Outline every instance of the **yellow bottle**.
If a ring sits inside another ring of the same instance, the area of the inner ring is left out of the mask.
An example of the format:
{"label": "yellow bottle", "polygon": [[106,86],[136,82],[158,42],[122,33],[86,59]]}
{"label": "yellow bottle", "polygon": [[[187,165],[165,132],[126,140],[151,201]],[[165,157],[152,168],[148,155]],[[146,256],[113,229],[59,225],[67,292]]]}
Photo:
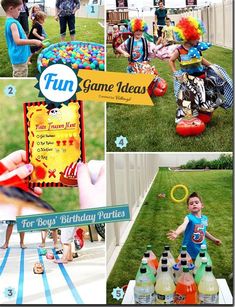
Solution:
{"label": "yellow bottle", "polygon": [[161,274],[159,274],[159,278],[157,278],[155,288],[155,299],[156,297],[155,303],[158,304],[173,304],[174,301],[175,285],[171,275],[168,270],[168,266],[167,265],[163,265],[161,268]]}
{"label": "yellow bottle", "polygon": [[219,303],[219,287],[217,281],[212,272],[212,267],[207,265],[205,269],[205,272],[199,283],[198,288],[198,292],[199,304],[210,304],[214,305]]}

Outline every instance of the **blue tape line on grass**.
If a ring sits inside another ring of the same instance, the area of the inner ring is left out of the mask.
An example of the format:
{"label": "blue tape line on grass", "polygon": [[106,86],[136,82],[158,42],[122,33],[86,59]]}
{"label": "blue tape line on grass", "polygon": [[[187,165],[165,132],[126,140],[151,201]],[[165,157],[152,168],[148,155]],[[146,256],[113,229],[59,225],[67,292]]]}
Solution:
{"label": "blue tape line on grass", "polygon": [[[49,285],[46,274],[46,270],[44,268],[44,273],[40,275],[42,275],[42,277],[44,286],[45,294],[47,302],[47,304],[53,304],[52,300],[51,293]],[[44,267],[43,257],[40,254],[39,250],[37,250],[38,252],[39,259],[40,263],[42,263]]]}
{"label": "blue tape line on grass", "polygon": [[24,276],[24,249],[21,249],[20,267],[19,281],[18,284],[18,291],[17,295],[16,304],[22,304],[23,300],[23,292]]}
{"label": "blue tape line on grass", "polygon": [[[58,264],[61,271],[63,275],[63,276],[67,283],[77,304],[84,304],[78,292],[66,270],[63,264]],[[58,255],[57,256],[56,251],[57,250],[53,249],[53,252],[56,259],[60,259]]]}
{"label": "blue tape line on grass", "polygon": [[5,253],[4,258],[0,267],[0,275],[1,275],[5,267],[10,251],[10,247],[9,249],[8,247]]}

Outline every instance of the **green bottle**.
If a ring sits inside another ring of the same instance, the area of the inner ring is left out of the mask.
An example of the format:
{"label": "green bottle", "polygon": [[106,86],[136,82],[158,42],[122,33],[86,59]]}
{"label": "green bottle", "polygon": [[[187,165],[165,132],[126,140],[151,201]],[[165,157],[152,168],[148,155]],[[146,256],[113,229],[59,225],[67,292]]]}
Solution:
{"label": "green bottle", "polygon": [[[199,260],[200,256],[200,253],[205,253],[205,257],[207,258],[207,264],[210,266],[212,266],[212,261],[210,256],[207,250],[207,248],[206,244],[202,244],[200,250],[200,251],[195,260],[195,269],[197,270],[200,266],[200,258]],[[198,265],[199,263],[199,267]]]}
{"label": "green bottle", "polygon": [[198,285],[201,279],[205,273],[205,269],[207,265],[208,261],[206,257],[203,257],[201,260],[201,264],[196,273],[195,277],[195,281],[197,285]]}
{"label": "green bottle", "polygon": [[139,279],[139,278],[141,274],[140,272],[141,268],[145,268],[146,270],[146,275],[147,275],[149,279],[153,284],[154,285],[156,281],[156,279],[154,275],[153,271],[151,267],[149,267],[148,262],[146,258],[143,258],[141,262],[141,264],[139,268],[136,276],[136,280]]}

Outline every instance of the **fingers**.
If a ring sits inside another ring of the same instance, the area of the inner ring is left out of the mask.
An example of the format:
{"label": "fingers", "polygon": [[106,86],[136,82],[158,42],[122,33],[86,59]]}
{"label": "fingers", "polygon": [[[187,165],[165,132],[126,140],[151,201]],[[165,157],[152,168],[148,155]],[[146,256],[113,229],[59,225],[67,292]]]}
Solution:
{"label": "fingers", "polygon": [[77,176],[78,186],[79,190],[83,191],[84,190],[86,191],[91,184],[91,180],[88,168],[87,169],[87,165],[81,162],[79,162],[77,166]]}
{"label": "fingers", "polygon": [[34,187],[33,191],[35,195],[36,196],[40,197],[41,196],[43,192],[41,188],[39,187]]}
{"label": "fingers", "polygon": [[19,166],[19,165],[27,163],[26,162],[26,152],[23,150],[19,150],[10,154],[1,160],[1,161],[3,164],[8,170],[9,171],[13,170]]}
{"label": "fingers", "polygon": [[104,175],[106,174],[105,171],[105,165],[104,163],[100,169],[97,179],[96,183],[99,184],[105,185],[106,176]]}
{"label": "fingers", "polygon": [[32,172],[33,170],[33,166],[30,164],[25,164],[25,165],[18,167],[18,168],[11,171],[0,176],[0,181],[3,181],[8,179],[16,175],[22,179],[24,179],[29,176]]}

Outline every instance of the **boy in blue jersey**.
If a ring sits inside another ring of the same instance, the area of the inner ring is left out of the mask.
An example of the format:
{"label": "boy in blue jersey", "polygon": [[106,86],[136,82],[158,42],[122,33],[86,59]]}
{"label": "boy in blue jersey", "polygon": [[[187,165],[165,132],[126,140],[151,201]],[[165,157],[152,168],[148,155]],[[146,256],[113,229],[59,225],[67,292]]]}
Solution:
{"label": "boy in blue jersey", "polygon": [[217,245],[221,245],[222,242],[207,231],[208,221],[208,217],[202,214],[202,209],[204,206],[200,197],[195,191],[187,198],[187,203],[188,209],[190,213],[186,216],[183,223],[175,230],[170,230],[166,237],[171,240],[175,240],[180,234],[184,232],[184,236],[182,245],[187,245],[187,250],[193,260],[195,260],[200,250],[202,244],[206,244],[206,237]]}
{"label": "boy in blue jersey", "polygon": [[30,45],[34,45],[38,47],[42,47],[42,41],[35,39],[28,39],[21,25],[17,20],[19,16],[23,3],[22,0],[2,0],[1,3],[3,9],[4,9],[7,18],[5,24],[5,35],[7,43],[8,52],[13,69],[13,77],[28,77],[28,59],[31,54],[30,49]]}

